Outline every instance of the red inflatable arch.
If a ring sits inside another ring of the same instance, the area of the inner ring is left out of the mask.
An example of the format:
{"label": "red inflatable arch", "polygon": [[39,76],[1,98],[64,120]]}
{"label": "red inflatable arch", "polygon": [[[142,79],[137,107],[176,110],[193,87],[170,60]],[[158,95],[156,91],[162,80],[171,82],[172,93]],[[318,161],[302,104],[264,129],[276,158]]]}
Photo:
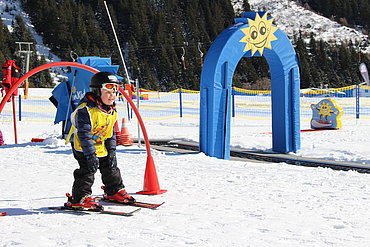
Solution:
{"label": "red inflatable arch", "polygon": [[[150,145],[147,133],[143,121],[139,112],[134,103],[120,86],[119,90],[133,109],[138,120],[142,131],[145,142],[146,147],[147,157],[146,169],[144,177],[144,187],[143,191],[137,192],[143,194],[161,194],[167,191],[159,189],[159,185],[152,155],[151,154]],[[100,71],[96,69],[87,65],[74,62],[54,62],[52,63],[48,63],[35,68],[28,72],[24,75],[16,82],[5,96],[1,102],[0,107],[0,115],[7,101],[18,87],[21,83],[31,76],[43,70],[55,67],[61,67],[65,66],[81,68],[91,72],[96,73]]]}

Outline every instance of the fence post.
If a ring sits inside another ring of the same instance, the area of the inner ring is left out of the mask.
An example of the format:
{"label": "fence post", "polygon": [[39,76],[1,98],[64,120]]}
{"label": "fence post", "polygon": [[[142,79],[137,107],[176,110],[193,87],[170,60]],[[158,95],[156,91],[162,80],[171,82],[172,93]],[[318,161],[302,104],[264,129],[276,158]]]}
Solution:
{"label": "fence post", "polygon": [[127,104],[127,108],[128,120],[131,121],[130,112],[130,107],[128,101]]}
{"label": "fence post", "polygon": [[[141,90],[139,84],[139,80],[137,79],[135,79],[136,94],[136,98],[137,108],[139,111],[140,99],[140,92]],[[141,143],[140,132],[141,132],[139,120],[137,123],[138,135],[137,139],[138,143],[138,147],[141,147]]]}
{"label": "fence post", "polygon": [[179,91],[179,96],[180,110],[180,117],[181,119],[183,115],[182,106],[182,88],[180,88]]}
{"label": "fence post", "polygon": [[19,120],[20,122],[22,118],[21,114],[22,116],[21,109],[21,95],[19,95],[19,112],[18,110],[19,114]]}
{"label": "fence post", "polygon": [[235,91],[233,90],[235,90],[233,86],[232,89],[232,117],[235,117]]}
{"label": "fence post", "polygon": [[360,101],[359,103],[360,99],[359,99],[360,97],[360,90],[359,90],[360,88],[358,83],[356,86],[356,119],[359,119],[360,115]]}

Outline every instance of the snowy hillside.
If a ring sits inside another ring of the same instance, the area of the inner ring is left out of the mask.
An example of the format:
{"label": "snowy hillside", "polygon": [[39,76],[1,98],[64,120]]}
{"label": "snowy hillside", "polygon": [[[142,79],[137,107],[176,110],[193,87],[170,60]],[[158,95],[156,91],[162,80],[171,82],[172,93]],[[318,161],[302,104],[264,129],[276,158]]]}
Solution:
{"label": "snowy hillside", "polygon": [[[321,39],[333,43],[333,42],[340,43],[350,40],[354,43],[369,39],[368,37],[357,30],[343,26],[340,24],[306,9],[299,5],[295,1],[287,0],[278,0],[274,1],[266,0],[248,0],[252,10],[259,11],[267,11],[271,14],[280,29],[286,33],[290,37],[292,37],[300,32],[308,35],[312,32],[315,34],[317,39]],[[0,3],[0,16],[11,32],[11,24],[16,15],[21,15],[37,43],[36,48],[39,54],[43,54],[47,59],[50,55],[54,62],[61,60],[49,51],[51,50],[43,44],[43,41],[41,36],[37,34],[27,14],[23,12],[19,1],[13,0],[2,0]],[[242,0],[231,0],[234,7],[235,12],[239,13],[242,7]],[[6,5],[11,11],[9,12],[5,12]],[[366,50],[366,52],[370,53],[370,45]]]}
{"label": "snowy hillside", "polygon": [[[0,0],[0,16],[3,22],[11,33],[13,30],[12,23],[15,22],[15,17],[18,15],[22,17],[24,21],[26,26],[31,33],[33,37],[36,42],[35,46],[37,54],[40,58],[43,54],[47,62],[58,62],[62,60],[51,52],[49,48],[43,43],[43,38],[35,30],[28,15],[23,11],[20,5],[20,2],[15,0]],[[54,84],[58,84],[62,81],[66,79],[66,77],[60,74],[59,68],[54,68],[53,71],[49,71]],[[27,40],[20,40],[16,42],[30,42]],[[23,45],[21,48],[24,50],[29,48]],[[0,61],[1,63],[5,61]],[[19,47],[16,49],[19,50]]]}
{"label": "snowy hillside", "polygon": [[[274,1],[266,0],[249,0],[249,3],[252,9],[256,11],[267,11],[271,14],[280,29],[286,33],[291,38],[299,33],[300,31],[308,37],[311,32],[315,34],[317,39],[321,39],[333,43],[339,43],[351,40],[354,43],[362,42],[364,40],[369,40],[367,36],[354,29],[343,26],[336,22],[305,9],[294,1],[288,0],[278,0]],[[2,0],[0,3],[0,16],[5,25],[7,25],[9,30],[12,31],[11,25],[14,20],[16,15],[21,15],[37,43],[36,48],[38,54],[45,55],[46,59],[51,58],[53,63],[61,60],[51,52],[49,48],[44,45],[42,37],[35,31],[27,14],[22,9],[20,6],[20,2],[15,0]],[[231,0],[236,13],[240,13],[242,6],[242,0]],[[370,53],[370,47],[369,45],[365,51]],[[5,12],[6,7],[11,10],[9,12]]]}
{"label": "snowy hillside", "polygon": [[[360,32],[354,29],[346,27],[325,17],[321,16],[298,5],[295,1],[287,0],[278,0],[274,1],[268,0],[248,0],[252,10],[259,11],[268,11],[274,19],[278,27],[287,34],[291,38],[295,35],[299,34],[300,31],[308,37],[311,32],[315,34],[317,39],[321,39],[328,42],[339,44],[343,42],[347,42],[350,40],[354,43],[362,42],[364,40],[368,40],[368,37]],[[235,12],[239,13],[242,6],[242,0],[232,0]],[[363,52],[370,53],[370,45]]]}
{"label": "snowy hillside", "polygon": [[[20,1],[10,0],[0,0],[0,16],[3,22],[8,28],[9,31],[12,32],[12,22],[15,22],[15,17],[18,15],[22,17],[27,27],[32,34],[34,39],[36,40],[36,50],[38,55],[44,55],[47,61],[52,62],[57,62],[61,60],[58,57],[52,53],[48,47],[44,45],[42,36],[41,36],[34,30],[34,26],[32,25],[29,17],[22,9],[20,5]],[[20,40],[20,42],[28,42],[30,41],[24,40]],[[4,11],[8,8],[8,12]]]}

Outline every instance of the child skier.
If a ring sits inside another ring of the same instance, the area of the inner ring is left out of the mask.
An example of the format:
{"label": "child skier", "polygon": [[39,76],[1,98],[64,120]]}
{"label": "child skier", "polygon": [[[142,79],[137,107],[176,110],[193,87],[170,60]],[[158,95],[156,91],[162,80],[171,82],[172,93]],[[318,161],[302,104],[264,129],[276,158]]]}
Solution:
{"label": "child skier", "polygon": [[117,119],[117,112],[115,108],[115,101],[117,97],[118,87],[120,83],[115,75],[109,72],[98,72],[90,79],[90,86],[91,92],[87,93],[81,100],[77,109],[73,112],[71,117],[73,125],[70,133],[73,133],[73,138],[71,142],[74,158],[79,162],[79,168],[74,171],[74,181],[72,189],[72,195],[67,194],[69,200],[64,206],[75,208],[102,209],[102,206],[91,197],[93,183],[95,173],[99,169],[102,177],[102,181],[104,185],[104,198],[108,200],[129,204],[135,203],[135,199],[127,193],[123,184],[120,170],[117,166],[116,151],[116,135],[114,131],[114,124]]}

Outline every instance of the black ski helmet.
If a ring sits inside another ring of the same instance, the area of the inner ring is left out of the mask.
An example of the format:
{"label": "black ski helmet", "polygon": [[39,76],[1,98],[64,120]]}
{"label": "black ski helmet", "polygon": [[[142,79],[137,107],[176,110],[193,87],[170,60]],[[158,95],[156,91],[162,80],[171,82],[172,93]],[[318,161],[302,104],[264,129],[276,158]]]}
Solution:
{"label": "black ski helmet", "polygon": [[90,80],[90,91],[100,96],[100,89],[102,88],[102,84],[107,83],[112,83],[117,84],[121,86],[122,84],[114,74],[110,72],[105,71],[101,71],[93,75],[91,79]]}

